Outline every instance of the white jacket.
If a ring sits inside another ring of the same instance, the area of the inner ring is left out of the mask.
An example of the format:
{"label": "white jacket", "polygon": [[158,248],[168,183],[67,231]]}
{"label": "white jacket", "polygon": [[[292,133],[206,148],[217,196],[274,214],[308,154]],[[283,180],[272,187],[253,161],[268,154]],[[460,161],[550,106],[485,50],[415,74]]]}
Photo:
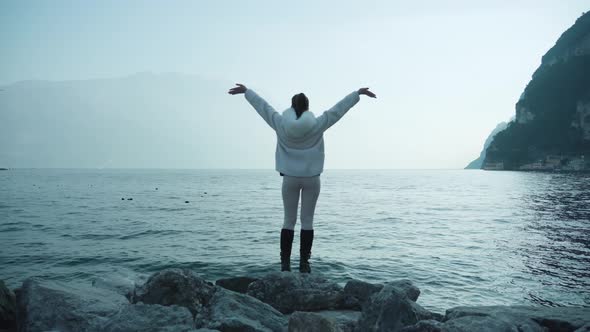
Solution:
{"label": "white jacket", "polygon": [[276,160],[276,171],[289,176],[308,177],[319,175],[323,172],[324,160],[324,146],[323,133],[334,124],[351,108],[360,100],[359,95],[357,91],[351,93],[317,118],[311,111],[304,111],[298,120],[295,111],[292,107],[280,114],[262,98],[249,88],[245,93],[245,97],[258,113],[275,131],[277,135],[277,143],[275,156]]}

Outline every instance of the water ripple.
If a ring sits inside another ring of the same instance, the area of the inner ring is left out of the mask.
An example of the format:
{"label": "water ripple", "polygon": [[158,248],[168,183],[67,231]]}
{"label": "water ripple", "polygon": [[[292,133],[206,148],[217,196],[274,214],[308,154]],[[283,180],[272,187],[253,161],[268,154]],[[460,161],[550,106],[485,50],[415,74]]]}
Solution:
{"label": "water ripple", "polygon": [[[330,171],[322,174],[322,192],[316,211],[312,265],[315,273],[322,274],[342,284],[353,278],[374,282],[385,282],[400,278],[410,278],[422,289],[421,304],[437,311],[456,305],[523,304],[550,306],[590,305],[590,197],[590,174],[573,174],[461,171]],[[3,278],[14,288],[28,276],[41,276],[58,280],[87,280],[125,270],[125,278],[143,278],[150,273],[169,267],[183,267],[193,269],[210,280],[242,274],[259,275],[278,269],[279,233],[283,218],[280,188],[282,178],[271,171],[127,170],[14,170],[0,178],[0,187],[10,194],[0,193],[0,264]],[[294,265],[298,259],[298,250],[294,248]],[[294,247],[300,245],[297,231]],[[121,200],[133,196],[133,201]]]}

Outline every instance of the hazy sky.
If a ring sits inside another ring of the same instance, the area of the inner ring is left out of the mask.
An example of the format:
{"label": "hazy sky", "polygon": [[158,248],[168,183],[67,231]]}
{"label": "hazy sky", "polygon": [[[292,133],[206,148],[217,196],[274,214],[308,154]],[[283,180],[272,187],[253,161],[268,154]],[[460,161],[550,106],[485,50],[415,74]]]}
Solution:
{"label": "hazy sky", "polygon": [[343,121],[326,133],[327,168],[460,168],[479,155],[484,140],[497,123],[509,119],[514,113],[514,105],[544,54],[590,5],[587,0],[548,1],[349,1],[214,1],[15,1],[0,1],[0,85],[31,79],[62,80],[125,76],[142,71],[189,73],[212,79],[243,83],[261,93],[279,109],[286,108],[293,93],[304,92],[310,97],[310,107],[317,115],[349,92],[362,86],[370,86],[379,97],[375,100],[363,99]]}

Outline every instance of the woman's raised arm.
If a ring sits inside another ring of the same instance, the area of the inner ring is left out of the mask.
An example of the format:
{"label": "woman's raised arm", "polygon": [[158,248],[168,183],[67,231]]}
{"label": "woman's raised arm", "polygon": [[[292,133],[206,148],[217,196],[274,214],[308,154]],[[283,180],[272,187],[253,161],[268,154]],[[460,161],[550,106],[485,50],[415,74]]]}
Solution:
{"label": "woman's raised arm", "polygon": [[366,95],[372,98],[376,98],[376,95],[367,88],[362,88],[358,90],[351,93],[331,108],[318,117],[318,121],[322,127],[323,132],[329,128],[342,118],[350,108],[352,108],[359,100],[359,95]]}
{"label": "woman's raised arm", "polygon": [[268,123],[270,127],[276,130],[282,118],[280,114],[269,104],[261,97],[256,94],[253,90],[249,89],[243,84],[236,83],[236,87],[230,89],[228,93],[233,95],[240,94],[245,94],[246,99],[255,109],[262,118]]}

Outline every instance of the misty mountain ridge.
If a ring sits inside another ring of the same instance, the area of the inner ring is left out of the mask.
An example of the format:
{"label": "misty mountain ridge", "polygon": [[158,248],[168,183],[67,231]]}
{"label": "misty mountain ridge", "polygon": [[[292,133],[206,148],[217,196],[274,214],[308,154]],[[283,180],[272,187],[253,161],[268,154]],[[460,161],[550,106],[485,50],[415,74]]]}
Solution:
{"label": "misty mountain ridge", "polygon": [[[242,98],[228,96],[227,91],[232,82],[208,80],[192,75],[169,73],[164,74],[138,73],[128,77],[63,81],[23,81],[2,87],[0,94],[0,166],[16,168],[20,167],[143,168],[229,168],[268,168],[272,163],[274,147],[274,134]],[[253,143],[257,145],[256,149],[251,148]]]}

